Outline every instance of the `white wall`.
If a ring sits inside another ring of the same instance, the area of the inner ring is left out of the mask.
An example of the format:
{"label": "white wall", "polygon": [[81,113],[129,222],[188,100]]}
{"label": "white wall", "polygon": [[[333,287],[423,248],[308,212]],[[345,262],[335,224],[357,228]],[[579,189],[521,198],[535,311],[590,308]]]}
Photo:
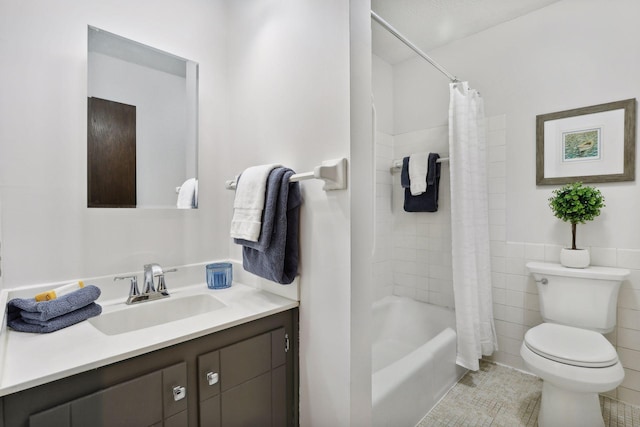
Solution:
{"label": "white wall", "polygon": [[[2,200],[3,258],[4,287],[11,287],[140,270],[145,262],[156,261],[167,266],[227,257],[226,233],[220,199],[225,191],[222,183],[227,176],[220,171],[225,160],[216,156],[217,147],[227,141],[226,62],[226,25],[223,1],[188,0],[179,4],[169,1],[118,1],[66,0],[53,7],[47,1],[16,2],[4,0],[0,4],[0,67],[3,77],[0,103],[0,196]],[[200,210],[86,209],[87,25],[93,25],[152,46],[192,59],[200,63],[200,159]]]}
{"label": "white wall", "polygon": [[[230,178],[252,164],[279,163],[300,172],[310,171],[324,160],[349,156],[350,132],[349,115],[349,3],[343,1],[310,0],[302,2],[290,2],[282,0],[229,1],[229,78],[231,143],[220,154],[227,159],[225,168]],[[314,180],[300,183],[304,200],[300,214],[300,267],[301,281],[300,334],[300,425],[332,426],[349,425],[351,396],[350,349],[351,332],[350,243],[350,204],[349,191],[324,192],[320,181]],[[242,259],[240,247],[229,242],[231,257]],[[226,212],[230,214],[230,194]]]}
{"label": "white wall", "polygon": [[[640,3],[630,0],[564,0],[517,19],[429,52],[438,62],[482,92],[493,135],[489,155],[493,164],[490,170],[490,201],[495,207],[491,223],[494,314],[501,351],[495,355],[495,360],[517,367],[523,367],[518,348],[527,329],[541,322],[536,286],[525,270],[526,262],[532,260],[558,261],[559,248],[570,242],[570,226],[554,218],[546,202],[555,186],[535,186],[535,115],[630,98],[640,98],[640,57],[634,41],[640,38],[640,29],[635,21],[640,14]],[[622,183],[597,184],[606,198],[606,206],[601,216],[588,224],[578,226],[578,245],[592,247],[592,264],[624,267],[632,270],[632,277],[623,283],[618,304],[618,328],[607,336],[615,345],[625,368],[626,377],[621,387],[609,394],[635,404],[640,404],[640,346],[637,339],[640,329],[640,228],[634,226],[640,202],[638,181]],[[405,133],[447,124],[448,80],[421,59],[412,59],[394,66],[395,133]]]}

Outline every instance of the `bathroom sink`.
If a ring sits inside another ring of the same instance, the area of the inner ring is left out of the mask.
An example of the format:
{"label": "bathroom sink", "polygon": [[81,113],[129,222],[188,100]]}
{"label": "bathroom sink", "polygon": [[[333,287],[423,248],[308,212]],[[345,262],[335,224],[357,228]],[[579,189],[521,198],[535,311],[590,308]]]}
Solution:
{"label": "bathroom sink", "polygon": [[106,335],[117,335],[184,319],[206,313],[226,307],[226,305],[212,295],[203,294],[180,297],[170,297],[165,299],[126,306],[122,309],[108,312],[88,320],[91,325]]}

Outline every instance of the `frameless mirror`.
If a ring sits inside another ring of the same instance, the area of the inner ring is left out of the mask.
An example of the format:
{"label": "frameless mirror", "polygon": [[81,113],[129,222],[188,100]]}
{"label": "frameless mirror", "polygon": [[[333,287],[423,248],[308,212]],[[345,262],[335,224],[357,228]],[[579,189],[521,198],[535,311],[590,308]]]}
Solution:
{"label": "frameless mirror", "polygon": [[89,207],[184,208],[197,208],[197,186],[198,64],[97,28],[88,26],[87,190]]}

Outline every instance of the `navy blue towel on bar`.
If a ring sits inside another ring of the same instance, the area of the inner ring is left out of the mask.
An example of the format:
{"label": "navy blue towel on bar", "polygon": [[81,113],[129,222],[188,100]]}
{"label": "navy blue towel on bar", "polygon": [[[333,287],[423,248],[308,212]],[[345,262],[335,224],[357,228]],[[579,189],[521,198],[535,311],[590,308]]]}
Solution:
{"label": "navy blue towel on bar", "polygon": [[289,182],[289,178],[295,173],[289,168],[277,168],[284,169],[284,173],[274,171],[276,177],[272,180],[270,175],[267,185],[267,190],[265,204],[263,229],[265,228],[267,219],[272,223],[270,234],[262,233],[257,244],[250,245],[243,243],[243,268],[247,271],[269,280],[282,284],[290,284],[298,273],[299,253],[299,209],[302,202],[301,194],[298,182]]}
{"label": "navy blue towel on bar", "polygon": [[403,158],[403,162],[401,172],[401,184],[402,188],[410,188],[409,166],[409,162],[410,158],[408,156]]}
{"label": "navy blue towel on bar", "polygon": [[404,201],[404,210],[408,212],[436,212],[438,209],[438,198],[439,184],[441,164],[437,162],[440,156],[436,153],[430,153],[428,159],[428,172],[425,178],[427,182],[427,187],[425,192],[417,196],[413,196],[409,188],[405,187],[404,177],[406,172],[406,178],[408,182],[408,158],[403,159],[403,163],[401,179],[402,185],[405,190]]}

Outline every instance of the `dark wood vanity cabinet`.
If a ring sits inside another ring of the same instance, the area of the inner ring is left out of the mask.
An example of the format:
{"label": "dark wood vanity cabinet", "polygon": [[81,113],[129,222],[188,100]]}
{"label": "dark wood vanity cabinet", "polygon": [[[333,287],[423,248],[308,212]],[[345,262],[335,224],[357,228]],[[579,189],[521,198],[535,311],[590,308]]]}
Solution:
{"label": "dark wood vanity cabinet", "polygon": [[2,398],[0,427],[151,426],[155,427],[212,426],[294,426],[298,425],[297,332],[297,308],[199,338],[6,396]]}

